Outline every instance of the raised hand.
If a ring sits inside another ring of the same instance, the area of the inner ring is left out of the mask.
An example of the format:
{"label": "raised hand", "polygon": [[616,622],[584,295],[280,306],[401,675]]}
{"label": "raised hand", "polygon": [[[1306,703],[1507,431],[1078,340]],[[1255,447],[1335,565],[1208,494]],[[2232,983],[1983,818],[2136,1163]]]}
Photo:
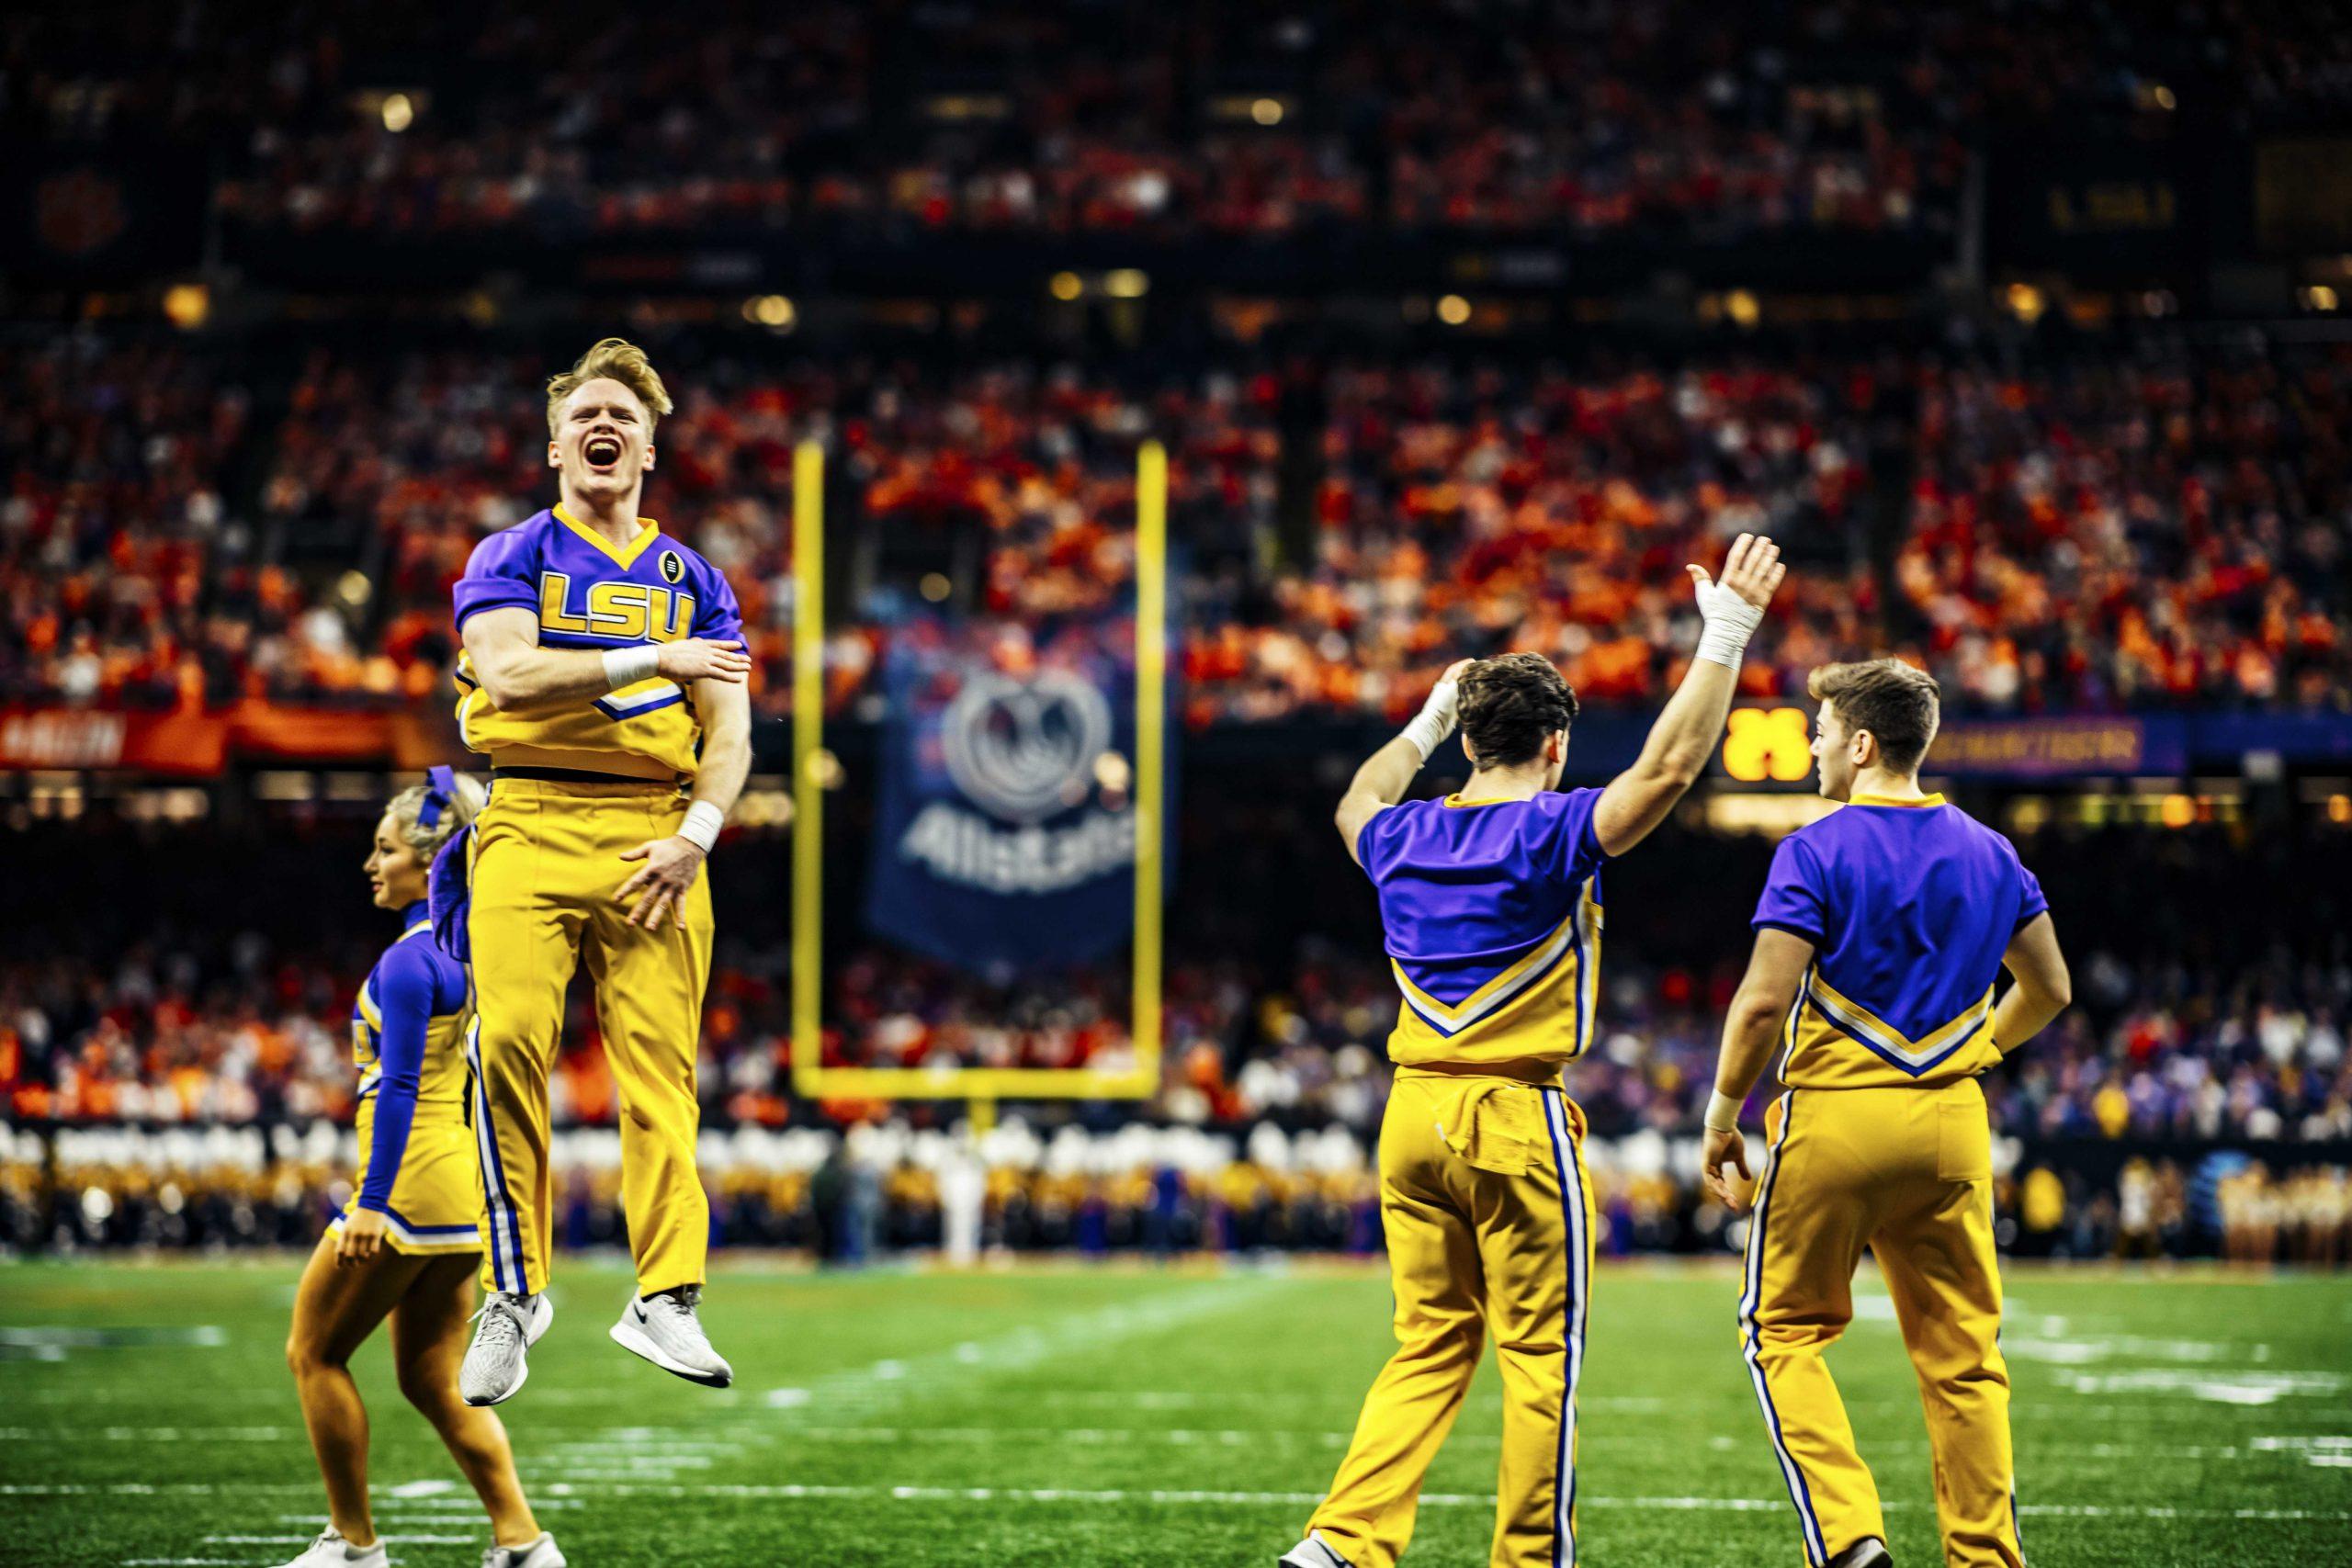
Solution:
{"label": "raised hand", "polygon": [[1768,536],[1742,534],[1736,538],[1728,553],[1720,584],[1713,581],[1703,567],[1694,563],[1687,567],[1696,588],[1702,615],[1713,615],[1723,604],[1722,595],[1728,593],[1758,612],[1765,607],[1786,576],[1787,567],[1781,561],[1779,547]]}
{"label": "raised hand", "polygon": [[656,669],[661,675],[684,684],[706,678],[738,684],[747,682],[752,662],[739,639],[718,640],[692,637],[658,645]]}

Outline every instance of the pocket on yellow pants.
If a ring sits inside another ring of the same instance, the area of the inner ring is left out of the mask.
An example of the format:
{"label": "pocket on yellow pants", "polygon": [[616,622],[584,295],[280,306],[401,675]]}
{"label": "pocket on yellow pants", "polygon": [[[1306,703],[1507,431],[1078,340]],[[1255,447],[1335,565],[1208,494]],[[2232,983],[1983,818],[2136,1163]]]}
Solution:
{"label": "pocket on yellow pants", "polygon": [[1453,1092],[1442,1116],[1447,1145],[1465,1162],[1478,1169],[1509,1176],[1523,1175],[1533,1166],[1541,1117],[1540,1091],[1518,1084],[1484,1084]]}
{"label": "pocket on yellow pants", "polygon": [[1973,1097],[1967,1102],[1938,1105],[1937,1179],[1948,1182],[1967,1182],[1991,1178],[1989,1122],[1981,1100]]}

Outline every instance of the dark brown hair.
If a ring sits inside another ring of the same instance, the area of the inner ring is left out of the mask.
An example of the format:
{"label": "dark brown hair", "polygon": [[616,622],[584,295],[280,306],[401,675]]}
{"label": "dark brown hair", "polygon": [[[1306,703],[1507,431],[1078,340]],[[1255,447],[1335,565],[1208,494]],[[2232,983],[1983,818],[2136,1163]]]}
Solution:
{"label": "dark brown hair", "polygon": [[1460,722],[1479,766],[1510,767],[1533,761],[1542,754],[1546,736],[1568,728],[1579,710],[1574,691],[1549,660],[1533,652],[1505,654],[1475,662],[1459,679]]}
{"label": "dark brown hair", "polygon": [[1816,701],[1832,701],[1849,734],[1867,730],[1875,738],[1885,766],[1908,773],[1919,765],[1937,729],[1939,713],[1939,688],[1934,678],[1924,671],[1891,657],[1868,661],[1831,664],[1815,669],[1808,678],[1807,692]]}

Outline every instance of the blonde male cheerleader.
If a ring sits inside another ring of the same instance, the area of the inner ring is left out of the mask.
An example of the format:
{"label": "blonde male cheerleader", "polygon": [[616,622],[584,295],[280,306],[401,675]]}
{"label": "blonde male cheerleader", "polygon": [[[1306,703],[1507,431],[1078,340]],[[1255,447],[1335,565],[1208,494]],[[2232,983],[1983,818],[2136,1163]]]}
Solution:
{"label": "blonde male cheerleader", "polygon": [[[1851,1319],[1850,1281],[1865,1247],[1875,1253],[1917,1373],[1927,1417],[1945,1562],[1953,1568],[2020,1568],[2006,1370],[1996,1343],[2002,1305],[1993,1233],[1990,1133],[1978,1076],[2035,1035],[2069,1003],[2071,985],[2041,888],[2006,839],[1918,786],[1917,773],[1939,722],[1939,687],[1928,674],[1894,660],[1823,667],[1808,682],[1819,707],[1813,746],[1822,794],[1841,807],[1781,841],[1755,917],[1757,944],[1727,1019],[1702,1153],[1706,1182],[1728,1206],[1744,1206],[1729,1171],[1748,1174],[1737,1116],[1777,1043],[1782,1092],[1767,1115],[1768,1155],[1754,1196],[1738,1319],[1743,1351],[1781,1474],[1799,1517],[1805,1562],[1835,1568],[1886,1568],[1884,1517],[1824,1356]],[[2005,965],[2017,982],[1995,1003],[1996,980]]]}
{"label": "blonde male cheerleader", "polygon": [[[1351,1447],[1304,1540],[1279,1561],[1287,1568],[1392,1568],[1408,1544],[1425,1472],[1457,1416],[1489,1332],[1498,1343],[1505,1403],[1493,1568],[1556,1568],[1575,1562],[1576,1396],[1583,1360],[1593,1203],[1581,1156],[1585,1118],[1562,1088],[1562,1068],[1592,1041],[1602,923],[1601,865],[1644,840],[1702,773],[1723,730],[1744,649],[1785,570],[1770,540],[1742,534],[1731,547],[1720,584],[1691,565],[1702,627],[1690,670],[1652,728],[1638,761],[1605,787],[1557,792],[1577,704],[1567,683],[1544,658],[1526,652],[1454,665],[1415,721],[1363,765],[1337,810],[1338,829],[1374,884],[1402,1002],[1388,1050],[1396,1068],[1379,1143],[1382,1202],[1399,1346],[1368,1393]],[[1461,794],[1396,805],[1458,713],[1472,774]]]}
{"label": "blonde male cheerleader", "polygon": [[562,1568],[565,1557],[536,1521],[517,1479],[505,1433],[495,1414],[469,1407],[458,1395],[458,1368],[479,1264],[481,1190],[464,1100],[467,1071],[461,1037],[469,1016],[466,971],[433,945],[426,915],[426,872],[434,852],[473,816],[483,795],[480,784],[435,767],[427,783],[397,795],[378,824],[366,866],[378,907],[401,911],[402,931],[361,986],[353,1013],[354,1059],[360,1071],[357,1189],[315,1249],[300,1283],[287,1354],[329,1498],[330,1526],[288,1568],[385,1568],[388,1551],[372,1527],[367,1473],[368,1421],[347,1362],[389,1314],[401,1390],[434,1426],[489,1512],[495,1535],[484,1568]]}
{"label": "blonde male cheerleader", "polygon": [[453,596],[460,639],[458,723],[466,745],[492,758],[491,796],[472,836],[467,926],[476,992],[477,1127],[487,1193],[483,1229],[492,1288],[460,1376],[466,1400],[482,1405],[511,1398],[526,1378],[526,1349],[547,1328],[550,1208],[548,1073],[559,1045],[566,986],[583,959],[594,980],[603,1041],[619,1094],[623,1199],[638,1283],[610,1337],[635,1354],[690,1382],[724,1388],[732,1376],[698,1322],[709,1213],[695,1165],[697,1043],[714,929],[704,865],[749,771],[749,669],[735,595],[718,570],[639,513],[657,420],[673,405],[641,348],[606,338],[548,384],[548,465],[558,473],[558,503],[478,546]]}

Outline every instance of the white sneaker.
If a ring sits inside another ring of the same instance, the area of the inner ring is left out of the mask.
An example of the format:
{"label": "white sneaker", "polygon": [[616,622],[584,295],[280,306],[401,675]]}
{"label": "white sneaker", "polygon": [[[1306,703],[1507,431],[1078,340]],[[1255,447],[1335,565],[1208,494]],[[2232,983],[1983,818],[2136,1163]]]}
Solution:
{"label": "white sneaker", "polygon": [[1311,1531],[1308,1536],[1278,1560],[1278,1568],[1351,1568],[1351,1564]]}
{"label": "white sneaker", "polygon": [[390,1560],[382,1539],[365,1550],[352,1546],[331,1526],[323,1530],[311,1544],[283,1568],[389,1568]]}
{"label": "white sneaker", "polygon": [[710,1387],[724,1388],[731,1383],[731,1368],[712,1348],[697,1318],[700,1286],[690,1286],[648,1298],[633,1296],[609,1335],[619,1345],[676,1376]]}
{"label": "white sneaker", "polygon": [[552,1319],[552,1305],[544,1292],[529,1296],[506,1292],[492,1292],[476,1316],[476,1331],[462,1362],[459,1377],[461,1397],[470,1405],[488,1405],[504,1402],[520,1390],[527,1377],[526,1352],[546,1331]]}
{"label": "white sneaker", "polygon": [[567,1568],[567,1562],[551,1534],[544,1531],[535,1540],[521,1546],[510,1547],[494,1545],[483,1553],[482,1568]]}

